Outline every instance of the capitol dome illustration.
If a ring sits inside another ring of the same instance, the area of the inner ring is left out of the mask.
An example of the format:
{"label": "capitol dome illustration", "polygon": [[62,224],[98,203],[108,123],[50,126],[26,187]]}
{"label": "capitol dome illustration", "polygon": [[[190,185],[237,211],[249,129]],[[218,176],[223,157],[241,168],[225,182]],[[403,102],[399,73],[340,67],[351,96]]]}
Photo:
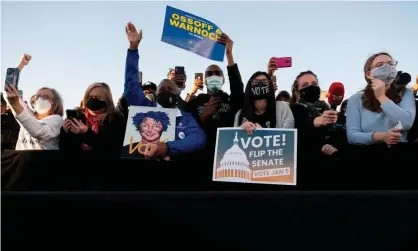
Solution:
{"label": "capitol dome illustration", "polygon": [[222,181],[239,182],[246,182],[251,181],[251,177],[252,173],[251,169],[249,167],[249,162],[247,158],[246,154],[238,145],[238,139],[236,131],[232,147],[226,151],[223,157],[220,162],[220,164],[216,171],[216,180]]}

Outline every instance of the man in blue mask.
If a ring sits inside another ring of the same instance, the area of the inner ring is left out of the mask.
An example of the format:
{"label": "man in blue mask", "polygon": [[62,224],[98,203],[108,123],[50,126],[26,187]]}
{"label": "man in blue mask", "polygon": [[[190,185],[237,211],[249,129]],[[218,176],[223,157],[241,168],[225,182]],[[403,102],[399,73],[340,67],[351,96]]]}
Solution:
{"label": "man in blue mask", "polygon": [[207,143],[204,150],[207,154],[208,161],[212,161],[216,140],[217,128],[224,127],[233,127],[235,115],[243,107],[244,99],[244,87],[238,67],[234,61],[232,52],[233,42],[225,33],[220,38],[219,42],[226,45],[226,55],[228,63],[227,67],[230,86],[230,95],[222,91],[225,80],[224,74],[220,67],[216,65],[211,65],[205,70],[204,83],[207,89],[207,93],[201,93],[196,97],[191,99],[202,86],[202,80],[197,79],[192,87],[191,91],[186,98],[187,105],[186,110],[194,115],[207,135]]}

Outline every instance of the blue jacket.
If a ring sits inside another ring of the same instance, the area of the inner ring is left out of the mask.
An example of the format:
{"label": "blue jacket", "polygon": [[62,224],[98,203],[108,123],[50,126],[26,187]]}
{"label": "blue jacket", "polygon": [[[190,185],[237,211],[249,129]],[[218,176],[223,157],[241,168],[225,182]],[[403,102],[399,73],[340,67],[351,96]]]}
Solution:
{"label": "blue jacket", "polygon": [[[190,153],[202,149],[206,143],[206,136],[205,134],[191,114],[179,110],[176,120],[176,137],[174,141],[167,142],[168,150],[168,155],[171,156],[181,153]],[[138,83],[139,73],[139,55],[138,50],[128,50],[127,55],[125,73],[124,94],[129,106],[141,106],[156,107],[158,103],[153,102],[146,98],[140,84]]]}

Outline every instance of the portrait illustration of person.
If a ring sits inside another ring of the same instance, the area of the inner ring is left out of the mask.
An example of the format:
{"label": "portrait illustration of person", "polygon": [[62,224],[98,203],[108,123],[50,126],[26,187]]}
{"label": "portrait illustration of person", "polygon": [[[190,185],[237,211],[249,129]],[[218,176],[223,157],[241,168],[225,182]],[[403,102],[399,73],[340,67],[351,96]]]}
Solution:
{"label": "portrait illustration of person", "polygon": [[160,144],[158,143],[162,142],[166,142],[168,139],[161,139],[162,134],[167,131],[167,129],[171,124],[170,118],[166,112],[158,111],[150,111],[146,112],[140,112],[135,114],[132,118],[132,122],[137,131],[141,136],[141,140],[138,142],[133,142],[133,136],[130,136],[130,144],[123,147],[123,156],[139,157],[143,156],[147,148],[147,146]]}

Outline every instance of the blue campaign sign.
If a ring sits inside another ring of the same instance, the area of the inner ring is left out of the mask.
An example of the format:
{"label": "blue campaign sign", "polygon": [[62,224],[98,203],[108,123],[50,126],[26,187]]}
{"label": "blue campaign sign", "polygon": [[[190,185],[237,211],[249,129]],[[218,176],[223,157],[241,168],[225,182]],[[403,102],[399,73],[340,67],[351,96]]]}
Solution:
{"label": "blue campaign sign", "polygon": [[222,62],[224,59],[225,49],[225,45],[217,42],[218,39],[222,32],[220,28],[211,22],[202,18],[167,5],[162,36],[161,41],[194,53],[209,59]]}

